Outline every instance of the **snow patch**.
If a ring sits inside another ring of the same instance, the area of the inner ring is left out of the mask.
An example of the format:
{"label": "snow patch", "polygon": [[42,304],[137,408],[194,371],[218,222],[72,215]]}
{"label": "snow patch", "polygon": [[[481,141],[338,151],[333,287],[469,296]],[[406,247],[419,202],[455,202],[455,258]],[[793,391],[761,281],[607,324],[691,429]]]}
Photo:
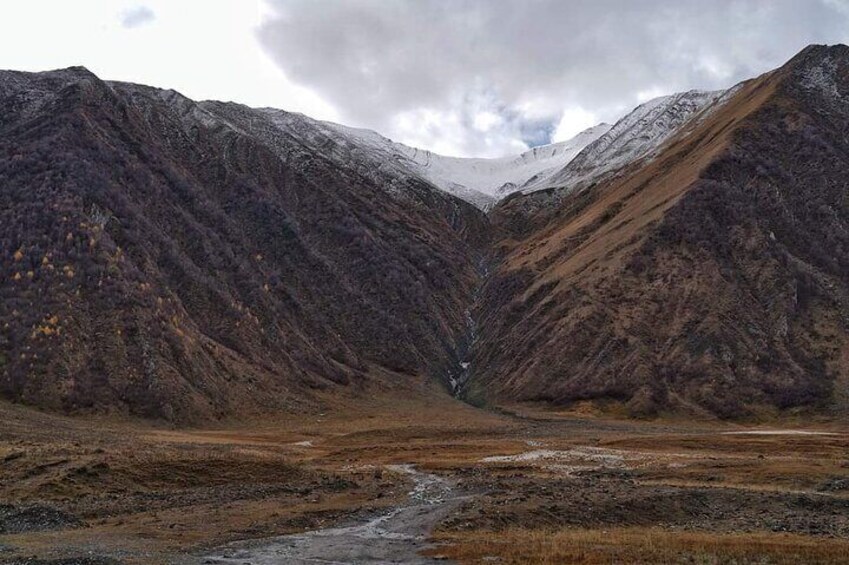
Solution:
{"label": "snow patch", "polygon": [[838,88],[836,76],[837,70],[837,63],[829,57],[825,57],[820,64],[809,68],[804,71],[800,83],[802,87],[808,90],[818,90],[827,97],[837,99],[843,98]]}

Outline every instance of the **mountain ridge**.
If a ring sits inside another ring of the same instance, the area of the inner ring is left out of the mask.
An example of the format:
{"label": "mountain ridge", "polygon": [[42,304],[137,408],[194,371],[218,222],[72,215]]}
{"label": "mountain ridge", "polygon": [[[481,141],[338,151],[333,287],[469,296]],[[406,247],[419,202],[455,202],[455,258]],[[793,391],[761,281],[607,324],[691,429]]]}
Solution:
{"label": "mountain ridge", "polygon": [[[679,412],[735,418],[768,417],[789,409],[840,415],[846,409],[846,346],[849,335],[844,239],[848,236],[845,169],[849,154],[842,131],[849,122],[849,109],[840,101],[849,88],[849,48],[817,46],[806,49],[781,68],[744,83],[722,105],[688,131],[672,137],[651,160],[634,163],[583,191],[568,191],[552,201],[552,209],[525,206],[522,200],[539,199],[540,193],[518,196],[496,207],[494,223],[507,222],[496,245],[505,257],[483,290],[482,333],[475,350],[469,393],[507,401],[594,402],[611,404],[636,417]],[[520,231],[510,223],[534,226]]]}
{"label": "mountain ridge", "polygon": [[845,174],[849,48],[811,46],[780,68],[720,93],[693,91],[651,101],[594,135],[559,169],[541,165],[552,146],[529,153],[540,170],[499,203],[473,205],[441,188],[392,142],[373,132],[372,143],[306,116],[215,101],[195,102],[174,91],[101,80],[81,67],[46,73],[0,72],[0,329],[0,395],[16,401],[71,412],[109,411],[181,422],[198,422],[251,410],[270,412],[314,406],[319,390],[348,397],[371,386],[398,386],[424,378],[455,389],[468,400],[501,403],[524,401],[609,403],[637,416],[683,413],[734,418],[794,412],[839,414],[849,403],[849,311],[849,232]]}
{"label": "mountain ridge", "polygon": [[[353,392],[382,381],[387,387],[427,373],[437,380],[455,361],[467,331],[462,308],[478,281],[473,267],[486,236],[485,218],[477,209],[413,177],[404,178],[370,170],[369,163],[339,161],[286,134],[283,145],[251,132],[238,118],[249,111],[236,105],[200,105],[172,91],[102,81],[80,68],[52,74],[0,73],[0,187],[0,320],[0,392],[8,399],[66,411],[109,411],[182,422],[201,421],[249,411],[296,410],[316,402],[315,392],[341,386]],[[278,130],[266,122],[268,136]]]}

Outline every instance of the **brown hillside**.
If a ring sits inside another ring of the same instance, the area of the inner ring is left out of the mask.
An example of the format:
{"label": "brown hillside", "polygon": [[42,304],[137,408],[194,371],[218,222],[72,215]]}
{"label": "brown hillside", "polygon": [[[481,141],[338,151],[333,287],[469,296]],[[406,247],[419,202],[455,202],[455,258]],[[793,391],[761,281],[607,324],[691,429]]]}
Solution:
{"label": "brown hillside", "polygon": [[578,192],[562,186],[504,200],[486,217],[481,211],[303,116],[216,102],[194,102],[172,91],[102,81],[81,67],[39,74],[0,71],[0,391],[2,398],[46,408],[74,412],[112,412],[184,422],[314,407],[318,394],[350,399],[372,387],[418,382],[419,377],[458,382],[470,400],[622,404],[634,415],[680,412],[736,418],[787,411],[844,414],[849,396],[849,47],[812,46],[776,71],[740,85],[716,103],[693,112],[657,152],[617,170]]}
{"label": "brown hillside", "polygon": [[198,104],[171,91],[103,82],[83,68],[45,73],[0,72],[0,364],[0,394],[9,399],[48,408],[75,411],[109,411],[186,421],[258,411],[293,409],[310,399],[310,390],[337,387],[341,395],[382,374],[403,380],[414,374],[440,377],[453,365],[466,337],[464,309],[478,280],[473,266],[486,233],[486,219],[478,210],[418,180],[381,177],[361,162],[337,160],[330,148],[318,153],[294,135],[255,135],[270,128],[262,116],[237,105]]}
{"label": "brown hillside", "polygon": [[763,408],[839,409],[846,406],[849,306],[849,188],[846,174],[849,152],[849,48],[812,46],[778,70],[744,84],[720,110],[696,118],[651,162],[636,163],[612,180],[564,198],[554,210],[540,209],[533,201],[558,201],[553,192],[510,199],[494,212],[493,221],[503,235],[498,245],[505,258],[485,288],[480,310],[482,334],[475,349],[472,396],[480,394],[503,400],[540,400],[565,403],[581,400],[613,400],[626,403],[633,414],[652,414],[666,410],[705,411],[725,417],[749,415]]}

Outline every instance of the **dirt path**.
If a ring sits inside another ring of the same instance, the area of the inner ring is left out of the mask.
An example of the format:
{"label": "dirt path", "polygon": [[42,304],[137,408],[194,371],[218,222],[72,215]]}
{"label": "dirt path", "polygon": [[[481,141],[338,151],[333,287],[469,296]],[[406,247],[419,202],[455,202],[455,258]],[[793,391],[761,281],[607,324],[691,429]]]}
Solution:
{"label": "dirt path", "polygon": [[445,563],[445,561],[424,557],[418,553],[428,547],[427,538],[433,526],[450,514],[459,504],[463,497],[452,495],[451,484],[436,475],[419,472],[409,465],[389,466],[390,470],[409,474],[415,485],[406,504],[361,524],[320,530],[270,539],[236,544],[201,559],[201,563],[252,565],[293,564],[408,563],[412,564]]}

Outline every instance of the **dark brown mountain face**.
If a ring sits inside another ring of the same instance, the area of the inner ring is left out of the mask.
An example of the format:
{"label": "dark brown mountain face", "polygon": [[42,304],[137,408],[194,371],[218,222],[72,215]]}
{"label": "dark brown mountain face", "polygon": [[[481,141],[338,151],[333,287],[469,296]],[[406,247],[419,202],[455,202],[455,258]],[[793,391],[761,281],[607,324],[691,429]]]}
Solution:
{"label": "dark brown mountain face", "polygon": [[45,73],[0,72],[0,350],[0,395],[42,407],[75,411],[106,410],[187,422],[249,411],[293,409],[310,398],[309,390],[336,387],[342,395],[369,380],[422,374],[440,378],[454,365],[466,338],[465,308],[478,281],[474,267],[487,236],[487,220],[480,211],[416,178],[403,178],[331,148],[332,140],[314,140],[307,124],[302,131],[277,131],[266,114],[234,105],[193,102],[173,92],[100,80],[83,68]]}
{"label": "dark brown mountain face", "polygon": [[[487,215],[447,194],[370,145],[387,139],[284,112],[216,102],[194,102],[174,92],[101,80],[82,68],[37,74],[0,72],[0,395],[7,399],[70,412],[109,411],[186,422],[258,411],[301,410],[313,405],[321,390],[348,399],[369,387],[403,383],[423,376],[457,386],[468,400],[493,402],[542,401],[565,405],[588,400],[641,417],[673,412],[733,418],[796,412],[843,414],[849,403],[849,48],[810,46],[782,68],[720,94],[691,91],[642,108],[636,118],[622,120],[551,179],[577,179],[576,183],[509,197]],[[593,172],[594,158],[614,156]]]}
{"label": "dark brown mountain face", "polygon": [[736,417],[777,410],[799,409],[846,413],[849,381],[849,48],[812,46],[782,68],[745,84],[721,107],[666,144],[656,159],[631,165],[620,174],[586,190],[557,198],[556,208],[539,211],[540,198],[556,199],[557,191],[506,200],[493,214],[504,259],[485,287],[480,310],[481,337],[475,349],[473,378],[467,394],[502,400],[538,400],[565,404],[585,400],[624,403],[634,416],[680,411]]}

